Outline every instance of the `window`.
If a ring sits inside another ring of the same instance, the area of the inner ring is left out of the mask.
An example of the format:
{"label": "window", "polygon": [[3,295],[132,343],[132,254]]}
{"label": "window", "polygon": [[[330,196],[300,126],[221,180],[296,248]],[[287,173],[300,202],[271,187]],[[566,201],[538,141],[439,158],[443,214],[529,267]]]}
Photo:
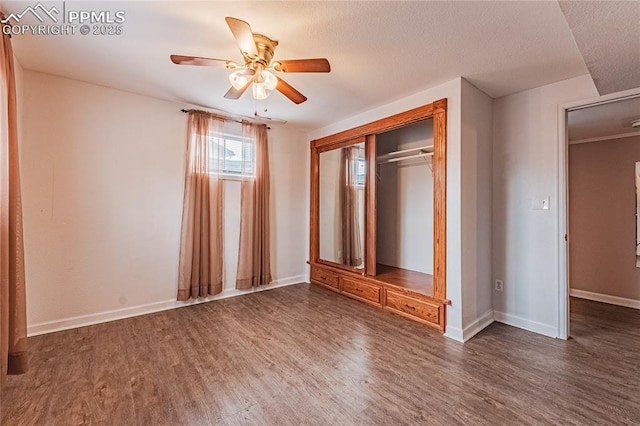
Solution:
{"label": "window", "polygon": [[211,163],[211,170],[218,174],[229,177],[255,177],[255,140],[238,135],[225,133],[222,138],[214,137],[210,137],[211,149],[210,159]]}
{"label": "window", "polygon": [[366,180],[366,165],[364,147],[362,146],[352,147],[353,151],[354,149],[353,169],[352,173],[355,178],[354,183],[356,187],[364,189],[365,184]]}

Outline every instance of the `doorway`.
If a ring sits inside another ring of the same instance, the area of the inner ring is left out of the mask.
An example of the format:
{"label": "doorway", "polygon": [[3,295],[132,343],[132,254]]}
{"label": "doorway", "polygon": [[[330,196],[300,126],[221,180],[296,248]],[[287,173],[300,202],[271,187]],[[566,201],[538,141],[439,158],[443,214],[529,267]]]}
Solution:
{"label": "doorway", "polygon": [[640,269],[636,268],[636,248],[640,240],[636,228],[637,208],[635,184],[635,162],[640,160],[640,109],[640,89],[572,104],[561,105],[559,109],[560,206],[559,265],[560,276],[559,313],[559,337],[566,339],[570,334],[570,297],[582,299],[630,307],[640,299]]}

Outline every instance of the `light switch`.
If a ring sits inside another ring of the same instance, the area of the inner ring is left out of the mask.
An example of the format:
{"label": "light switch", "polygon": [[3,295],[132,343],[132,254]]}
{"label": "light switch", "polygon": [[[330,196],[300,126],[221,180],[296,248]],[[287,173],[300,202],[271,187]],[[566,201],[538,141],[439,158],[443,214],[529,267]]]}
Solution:
{"label": "light switch", "polygon": [[532,198],[531,209],[534,210],[549,210],[550,208],[550,196],[535,196]]}

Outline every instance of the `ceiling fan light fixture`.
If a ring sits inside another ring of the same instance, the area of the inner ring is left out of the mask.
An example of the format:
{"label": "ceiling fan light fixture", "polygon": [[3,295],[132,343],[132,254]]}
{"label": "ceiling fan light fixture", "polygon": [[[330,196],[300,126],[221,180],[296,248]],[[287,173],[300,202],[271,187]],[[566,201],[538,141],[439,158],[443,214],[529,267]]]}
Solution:
{"label": "ceiling fan light fixture", "polygon": [[229,80],[232,86],[237,90],[239,90],[244,87],[248,83],[252,76],[252,74],[248,73],[246,69],[240,69],[233,72],[229,75]]}
{"label": "ceiling fan light fixture", "polygon": [[269,95],[271,91],[267,89],[266,85],[263,83],[258,83],[254,82],[252,86],[252,90],[254,99],[258,100],[262,100],[266,99]]}
{"label": "ceiling fan light fixture", "polygon": [[275,75],[268,71],[265,70],[260,73],[260,78],[253,82],[252,89],[254,99],[261,100],[266,99],[275,88],[276,88],[278,81]]}
{"label": "ceiling fan light fixture", "polygon": [[261,73],[262,78],[262,82],[267,90],[271,91],[275,89],[277,85],[277,79],[275,75],[274,74],[266,70]]}

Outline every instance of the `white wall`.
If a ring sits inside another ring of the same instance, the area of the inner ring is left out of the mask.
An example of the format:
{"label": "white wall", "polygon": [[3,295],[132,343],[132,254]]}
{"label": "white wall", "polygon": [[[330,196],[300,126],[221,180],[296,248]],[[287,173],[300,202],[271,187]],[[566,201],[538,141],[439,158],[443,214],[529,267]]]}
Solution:
{"label": "white wall", "polygon": [[[175,301],[184,174],[186,115],[179,112],[181,105],[98,86],[30,71],[25,71],[22,154],[22,182],[24,210],[28,320],[31,334],[179,306]],[[307,185],[301,178],[305,173],[305,137],[302,133],[272,126],[270,140],[272,207],[272,260],[274,279],[282,282],[301,281],[304,273],[305,231],[304,216]],[[239,205],[238,182],[227,182],[227,240],[237,232],[240,223],[233,219]],[[235,259],[226,258],[226,288],[235,278]]]}
{"label": "white wall", "polygon": [[[430,274],[433,274],[433,179],[430,157],[426,160],[418,158],[404,161],[378,165],[377,200],[377,241],[376,257],[378,263]],[[433,145],[433,120],[427,120],[415,124],[377,135],[376,140],[378,155],[393,151],[416,148]]]}
{"label": "white wall", "polygon": [[[559,248],[559,232],[558,197],[559,167],[558,112],[560,104],[597,96],[597,92],[590,76],[586,75],[499,98],[493,102],[494,143],[493,150],[493,277],[504,279],[504,293],[494,292],[493,299],[494,313],[496,320],[551,336],[558,336]],[[531,210],[532,198],[550,196],[550,210]]]}
{"label": "white wall", "polygon": [[462,340],[462,279],[461,270],[462,252],[461,231],[462,225],[461,188],[461,94],[462,78],[457,78],[448,82],[432,88],[418,92],[393,102],[383,105],[333,124],[313,131],[308,134],[309,141],[323,137],[436,101],[443,98],[448,98],[447,131],[447,261],[447,298],[451,300],[451,305],[447,307],[447,327],[446,336],[458,340]]}
{"label": "white wall", "polygon": [[462,83],[462,111],[461,115],[462,129],[462,209],[464,217],[462,224],[462,260],[463,337],[466,341],[493,321],[492,302],[492,270],[491,266],[492,238],[492,175],[493,103],[491,98],[463,78]]}

